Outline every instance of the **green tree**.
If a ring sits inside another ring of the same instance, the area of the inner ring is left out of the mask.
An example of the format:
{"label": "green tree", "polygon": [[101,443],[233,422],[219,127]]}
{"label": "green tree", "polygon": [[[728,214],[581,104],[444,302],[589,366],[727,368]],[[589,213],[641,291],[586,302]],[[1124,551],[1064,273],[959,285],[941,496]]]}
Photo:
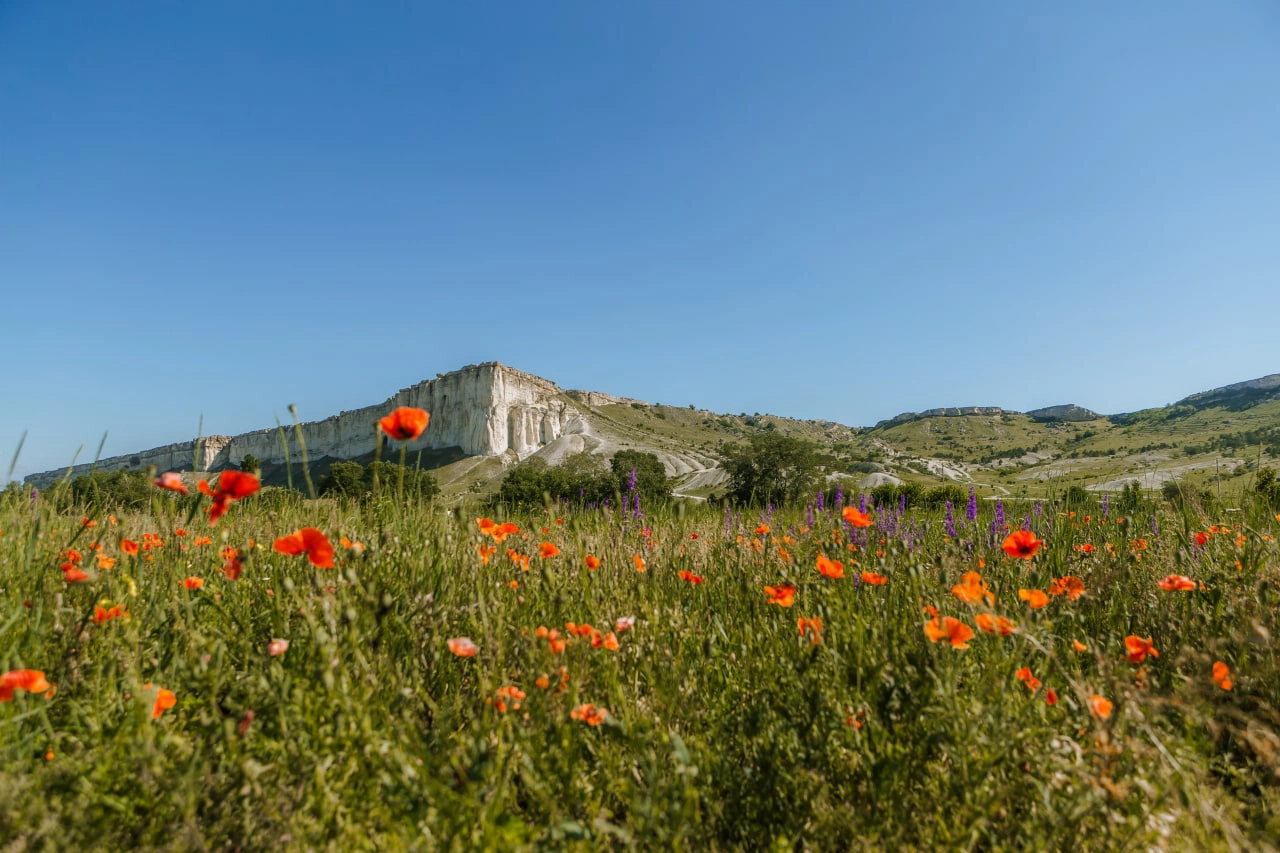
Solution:
{"label": "green tree", "polygon": [[261,464],[255,455],[250,453],[245,455],[242,460],[239,467],[241,471],[258,474],[261,470]]}
{"label": "green tree", "polygon": [[1273,507],[1280,506],[1280,483],[1277,479],[1277,472],[1269,466],[1258,470],[1255,482],[1254,491],[1261,500]]}
{"label": "green tree", "polygon": [[509,471],[504,478],[495,499],[503,503],[527,505],[541,505],[546,501],[597,502],[614,493],[614,484],[601,456],[587,452],[567,456],[558,466],[551,466],[541,456],[529,458]]}
{"label": "green tree", "polygon": [[[431,500],[439,494],[440,488],[434,476],[418,468],[406,467],[404,473],[404,497]],[[397,488],[400,474],[400,464],[391,462],[379,461],[370,464],[365,474],[365,491],[372,494],[372,483],[376,472],[381,495],[394,495]]]}
{"label": "green tree", "polygon": [[154,492],[149,475],[144,471],[118,469],[111,471],[97,471],[74,478],[71,483],[68,497],[72,503],[92,507],[97,509],[120,508],[136,509],[148,506]]}
{"label": "green tree", "polygon": [[818,460],[816,448],[812,443],[800,438],[772,432],[763,432],[752,435],[748,442],[731,447],[723,452],[725,469],[730,477],[729,494],[735,502],[784,504],[805,497],[813,492],[818,476]]}
{"label": "green tree", "polygon": [[541,503],[544,499],[544,493],[549,493],[550,480],[547,472],[548,468],[546,461],[539,457],[534,457],[520,463],[506,473],[496,495],[496,500],[504,503],[530,505]]}
{"label": "green tree", "polygon": [[937,508],[944,507],[948,501],[952,503],[953,509],[967,504],[967,490],[957,484],[944,484],[929,489],[923,494],[922,503],[925,507]]}
{"label": "green tree", "polygon": [[1116,501],[1117,511],[1122,515],[1132,515],[1145,506],[1146,501],[1141,488],[1136,481],[1129,481],[1124,486],[1120,495]]}
{"label": "green tree", "polygon": [[366,484],[366,473],[364,468],[360,463],[352,461],[336,461],[331,464],[328,471],[321,479],[319,486],[321,494],[327,495],[351,497],[361,497],[369,490]]}
{"label": "green tree", "polygon": [[611,481],[612,490],[625,494],[630,491],[632,471],[635,471],[635,490],[646,503],[666,500],[671,497],[671,486],[661,460],[654,454],[636,450],[624,450],[616,453],[610,461]]}

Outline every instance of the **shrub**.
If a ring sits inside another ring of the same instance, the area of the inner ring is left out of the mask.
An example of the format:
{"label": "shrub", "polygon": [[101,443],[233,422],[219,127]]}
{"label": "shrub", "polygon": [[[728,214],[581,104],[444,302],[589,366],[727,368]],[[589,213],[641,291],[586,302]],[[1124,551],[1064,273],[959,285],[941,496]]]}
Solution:
{"label": "shrub", "polygon": [[748,442],[724,449],[724,466],[730,477],[729,494],[735,502],[784,504],[809,495],[813,490],[817,477],[817,454],[815,446],[806,440],[773,432],[763,432],[752,436]]}

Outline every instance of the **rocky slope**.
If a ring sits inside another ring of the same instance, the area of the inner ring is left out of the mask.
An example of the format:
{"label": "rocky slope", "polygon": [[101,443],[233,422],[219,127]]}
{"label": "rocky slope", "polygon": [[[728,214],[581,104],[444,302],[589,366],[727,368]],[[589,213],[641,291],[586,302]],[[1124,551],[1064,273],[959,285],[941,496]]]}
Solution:
{"label": "rocky slope", "polygon": [[[1262,465],[1280,465],[1280,373],[1195,394],[1170,406],[1108,417],[1072,404],[1021,413],[995,407],[940,408],[900,415],[863,430],[828,421],[803,421],[765,414],[724,415],[689,407],[661,406],[599,392],[564,390],[551,381],[493,362],[465,367],[399,391],[381,403],[301,425],[310,463],[317,478],[337,459],[371,460],[376,445],[376,420],[398,405],[418,406],[432,413],[430,428],[408,448],[412,462],[434,470],[447,495],[491,492],[511,465],[535,455],[554,465],[574,453],[587,452],[607,457],[624,448],[656,453],[675,482],[676,493],[696,497],[722,491],[726,477],[719,465],[721,448],[764,430],[806,438],[820,445],[828,480],[843,479],[860,488],[905,481],[970,484],[988,493],[1015,495],[1074,485],[1111,492],[1132,481],[1154,489],[1170,479],[1220,483],[1224,475],[1244,475]],[[231,436],[210,436],[98,461],[97,469],[146,469],[211,472],[238,466],[248,454],[261,461],[266,483],[285,483],[285,462],[299,463],[301,451],[292,426]],[[41,488],[67,475],[64,469],[28,476],[28,482]],[[71,474],[85,473],[91,466],[80,465]]]}

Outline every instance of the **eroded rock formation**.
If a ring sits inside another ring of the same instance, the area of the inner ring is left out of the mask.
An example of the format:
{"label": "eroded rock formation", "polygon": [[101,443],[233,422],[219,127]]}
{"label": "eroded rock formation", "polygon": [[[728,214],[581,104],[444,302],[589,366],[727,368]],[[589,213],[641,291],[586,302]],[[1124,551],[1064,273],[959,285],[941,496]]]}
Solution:
{"label": "eroded rock formation", "polygon": [[[309,458],[354,458],[375,450],[377,420],[397,406],[415,406],[431,412],[430,426],[419,440],[409,443],[409,450],[457,448],[469,456],[500,456],[510,453],[522,459],[564,435],[587,431],[586,421],[573,396],[548,380],[493,362],[468,366],[403,389],[382,403],[301,425]],[[280,430],[270,428],[234,436],[211,436],[97,461],[98,470],[143,469],[153,465],[157,470],[217,470],[236,466],[249,454],[263,463],[284,463],[287,452],[294,462],[302,457],[292,425],[285,427],[283,447]],[[32,475],[26,481],[42,487],[66,475],[66,468]],[[591,393],[592,404],[599,405],[609,396]],[[72,476],[88,472],[93,465],[77,465]]]}

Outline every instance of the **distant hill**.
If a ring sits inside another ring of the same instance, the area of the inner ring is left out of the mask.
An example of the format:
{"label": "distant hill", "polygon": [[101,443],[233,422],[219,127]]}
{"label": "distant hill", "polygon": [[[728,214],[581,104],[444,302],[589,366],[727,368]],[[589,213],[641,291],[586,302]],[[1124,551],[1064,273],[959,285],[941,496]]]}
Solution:
{"label": "distant hill", "polygon": [[[1204,484],[1248,476],[1258,465],[1280,465],[1280,373],[1193,394],[1169,406],[1106,416],[1071,403],[1024,412],[988,406],[938,408],[899,415],[864,429],[821,420],[798,420],[770,414],[720,414],[693,407],[664,406],[600,392],[564,390],[551,381],[491,361],[441,375],[396,393],[382,403],[301,425],[313,471],[318,478],[335,459],[372,460],[376,418],[397,405],[419,405],[432,413],[431,425],[421,440],[409,444],[411,462],[434,471],[448,497],[491,493],[511,466],[534,456],[553,464],[582,451],[607,457],[624,448],[656,453],[675,482],[677,494],[697,498],[723,491],[726,475],[720,467],[721,449],[761,431],[774,431],[807,439],[818,444],[828,478],[866,489],[889,482],[957,483],[989,494],[1032,497],[1074,484],[1098,491],[1117,491],[1130,481],[1152,490],[1172,479]],[[262,463],[266,483],[284,483],[287,465],[301,461],[293,430],[266,429],[238,436],[211,436],[98,461],[97,467],[213,472],[235,466],[250,453]],[[28,482],[42,487],[68,474],[64,469],[29,476]]]}

